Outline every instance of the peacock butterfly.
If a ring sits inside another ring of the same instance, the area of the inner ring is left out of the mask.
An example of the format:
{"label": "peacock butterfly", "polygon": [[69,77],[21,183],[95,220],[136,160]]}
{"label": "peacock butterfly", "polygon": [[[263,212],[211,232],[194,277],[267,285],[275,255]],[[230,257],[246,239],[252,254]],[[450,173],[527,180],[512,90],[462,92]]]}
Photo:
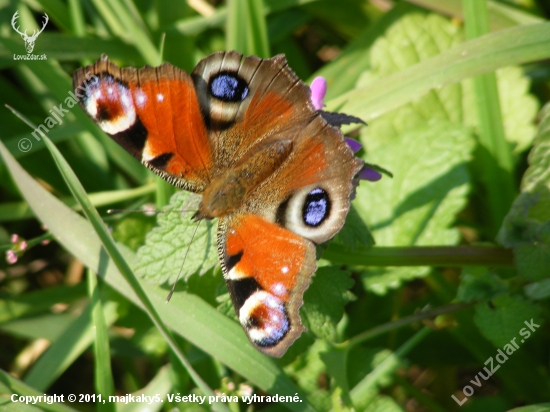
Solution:
{"label": "peacock butterfly", "polygon": [[299,315],[304,293],[316,268],[315,245],[331,239],[342,227],[350,206],[350,198],[363,162],[354,155],[337,126],[359,119],[344,115],[316,110],[310,99],[310,90],[289,68],[283,55],[268,59],[242,55],[236,52],[218,52],[201,60],[190,75],[167,62],[159,67],[119,68],[104,55],[94,64],[75,71],[73,86],[85,91],[79,104],[100,128],[148,168],[175,186],[203,195],[194,219],[219,219],[217,240],[219,258],[225,280],[241,325],[254,346],[267,355],[280,357],[304,330]]}

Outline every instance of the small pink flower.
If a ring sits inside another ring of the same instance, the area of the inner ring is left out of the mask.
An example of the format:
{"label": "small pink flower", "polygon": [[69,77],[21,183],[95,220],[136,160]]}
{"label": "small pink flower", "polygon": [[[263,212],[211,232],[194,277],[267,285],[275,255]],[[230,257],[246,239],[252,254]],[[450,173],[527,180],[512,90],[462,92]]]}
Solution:
{"label": "small pink flower", "polygon": [[11,243],[17,243],[19,239],[19,236],[16,234],[12,234],[11,239]]}
{"label": "small pink flower", "polygon": [[6,260],[8,264],[13,264],[17,262],[18,258],[18,257],[14,250],[8,250],[6,253]]}
{"label": "small pink flower", "polygon": [[324,106],[324,99],[326,94],[327,88],[327,84],[326,80],[322,77],[316,77],[312,82],[310,87],[311,93],[311,100],[313,105],[316,110],[322,110]]}

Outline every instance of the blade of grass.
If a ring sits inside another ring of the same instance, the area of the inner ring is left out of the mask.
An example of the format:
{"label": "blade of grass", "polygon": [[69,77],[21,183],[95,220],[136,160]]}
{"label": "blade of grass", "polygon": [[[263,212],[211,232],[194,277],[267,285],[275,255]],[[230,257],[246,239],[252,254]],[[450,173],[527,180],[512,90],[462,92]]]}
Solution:
{"label": "blade of grass", "polygon": [[[0,393],[7,393],[16,394],[22,396],[33,396],[38,397],[44,395],[44,393],[36,390],[18,379],[15,378],[0,368]],[[76,410],[61,403],[52,403],[50,404],[44,401],[36,403],[42,410],[48,412],[76,412]]]}
{"label": "blade of grass", "polygon": [[[127,262],[118,249],[109,231],[101,219],[97,211],[88,199],[84,190],[73,171],[53,143],[46,137],[44,140],[54,159],[64,179],[72,193],[82,207],[84,213],[90,221],[101,240],[110,257],[126,280],[145,308],[150,318],[166,340],[177,357],[189,374],[195,383],[206,396],[214,396],[214,393],[196,372],[183,353],[172,336],[171,332],[167,328],[162,321],[158,313],[141,286]],[[215,402],[216,407],[221,411],[229,412],[226,406],[219,402]]]}
{"label": "blade of grass", "polygon": [[[70,32],[71,28],[71,23],[68,14],[67,6],[60,0],[36,0],[36,3],[32,2],[29,2],[31,6],[37,10],[37,12],[45,11],[58,28],[59,28],[66,32]],[[39,10],[40,7],[43,10]]]}
{"label": "blade of grass", "polygon": [[[92,343],[94,338],[93,325],[91,319],[92,309],[89,304],[80,315],[48,348],[38,360],[33,365],[25,376],[24,382],[32,387],[42,391],[46,390]],[[116,304],[111,302],[104,309],[106,324],[111,325],[117,319]]]}
{"label": "blade of grass", "polygon": [[[47,55],[49,59],[61,61],[71,61],[89,58],[95,61],[104,53],[113,59],[123,59],[126,61],[131,61],[138,65],[144,64],[144,60],[134,46],[124,42],[116,38],[109,39],[87,38],[81,38],[70,35],[43,32],[40,36],[40,48],[41,52]],[[19,36],[11,36],[9,37],[0,38],[0,44],[4,45],[4,48],[0,48],[0,58],[9,58],[13,59],[12,49],[21,48],[21,40]]]}
{"label": "blade of grass", "polygon": [[327,110],[340,111],[352,114],[366,121],[377,117],[388,111],[412,100],[433,88],[460,81],[466,78],[490,72],[502,67],[550,58],[550,22],[534,25],[517,27],[484,36],[464,43],[409,68],[347,93],[327,102]]}
{"label": "blade of grass", "polygon": [[[495,31],[512,27],[519,24],[535,24],[544,22],[544,19],[525,12],[517,8],[512,7],[505,4],[493,1],[487,1],[487,6],[489,13],[489,23],[492,31]],[[448,16],[463,20],[463,10],[461,0],[405,0],[408,2]]]}
{"label": "blade of grass", "polygon": [[68,0],[68,9],[72,31],[75,36],[80,37],[84,37],[86,33],[86,25],[82,8],[80,0]]}
{"label": "blade of grass", "polygon": [[[489,210],[490,230],[492,237],[496,235],[517,194],[516,185],[513,178],[513,165],[510,146],[506,140],[504,130],[500,107],[499,98],[495,73],[487,73],[473,79],[475,101],[479,123],[478,137],[481,148],[479,155],[475,159],[478,169],[482,171],[481,176],[486,191]],[[465,31],[468,39],[474,39],[489,33],[489,25],[487,8],[484,0],[463,0],[465,19]]]}
{"label": "blade of grass", "polygon": [[[196,35],[210,28],[219,27],[223,26],[226,22],[228,17],[228,10],[224,7],[218,7],[213,15],[207,17],[199,16],[180,20],[174,23],[168,30],[175,30],[182,34],[191,35]],[[319,0],[265,0],[263,11],[266,16],[273,12],[283,10],[288,8],[295,7],[305,4],[317,1]]]}
{"label": "blade of grass", "polygon": [[[215,357],[256,386],[269,393],[290,396],[298,393],[302,402],[286,405],[293,411],[313,411],[302,392],[273,361],[253,349],[238,324],[224,316],[197,296],[186,292],[175,293],[169,305],[165,303],[167,291],[161,287],[148,284],[146,291],[167,324],[179,334],[207,353]],[[103,257],[102,245],[89,222],[65,206],[26,173],[0,142],[0,153],[20,191],[42,223],[46,225],[55,236],[58,242],[86,265],[105,279],[112,287],[139,307],[144,308],[137,297],[114,265]],[[128,251],[124,254],[127,259],[135,259],[135,255]]]}
{"label": "blade of grass", "polygon": [[[89,196],[90,200],[95,207],[99,207],[133,199],[148,195],[154,193],[156,187],[153,183],[148,185],[132,189],[91,193]],[[34,216],[28,204],[24,202],[11,202],[0,204],[0,222],[5,221],[13,221],[31,218]],[[74,210],[81,210],[80,205],[76,202],[74,198],[62,198],[61,201]]]}
{"label": "blade of grass", "polygon": [[0,299],[0,325],[23,317],[28,317],[37,313],[48,310],[55,304],[60,303],[70,303],[85,296],[85,290],[84,285],[80,284],[73,286],[63,285],[31,292],[5,299]]}
{"label": "blade of grass", "polygon": [[362,401],[380,384],[380,380],[389,374],[394,372],[395,370],[400,364],[405,356],[431,332],[431,329],[427,328],[423,328],[409,339],[383,361],[370,373],[355,386],[350,392],[353,403],[359,411],[359,405],[363,406]]}
{"label": "blade of grass", "polygon": [[267,38],[267,26],[265,21],[263,4],[262,0],[230,0],[228,8],[228,13],[226,35],[226,50],[235,50],[245,55],[255,55],[262,58],[270,58],[269,45]]}
{"label": "blade of grass", "polygon": [[[126,39],[129,43],[134,45],[141,54],[146,63],[152,66],[156,66],[161,64],[161,57],[157,49],[148,34],[145,26],[142,21],[137,21],[135,16],[131,12],[123,3],[118,0],[110,0],[108,3],[103,0],[93,0],[94,5],[96,6],[104,19],[108,19],[110,27],[117,30],[117,34],[122,38]],[[122,29],[122,34],[118,33]]]}
{"label": "blade of grass", "polygon": [[[162,410],[163,403],[164,399],[163,395],[169,394],[173,385],[170,374],[174,373],[170,365],[165,365],[159,369],[155,377],[143,388],[132,395],[138,396],[142,395],[149,396],[152,398],[151,404],[148,405],[148,410],[154,411],[155,410]],[[143,405],[136,403],[117,403],[117,412],[143,412]]]}
{"label": "blade of grass", "polygon": [[[96,275],[92,270],[87,269],[87,279],[88,293],[90,297],[90,303],[92,310],[92,318],[94,335],[93,339],[94,359],[94,369],[95,393],[102,395],[105,399],[109,399],[109,396],[115,395],[115,389],[110,360],[110,349],[107,323],[104,314],[102,301]],[[107,403],[97,402],[97,410],[100,412],[114,412],[116,409],[114,402],[105,402]]]}

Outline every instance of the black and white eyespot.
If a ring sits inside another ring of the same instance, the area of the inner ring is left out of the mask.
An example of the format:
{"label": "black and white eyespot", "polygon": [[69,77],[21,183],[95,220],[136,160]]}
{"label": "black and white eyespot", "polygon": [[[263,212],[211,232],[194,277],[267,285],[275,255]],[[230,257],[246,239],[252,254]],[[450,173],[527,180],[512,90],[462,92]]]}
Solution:
{"label": "black and white eyespot", "polygon": [[133,98],[128,86],[109,75],[105,75],[98,82],[89,83],[85,89],[85,96],[82,102],[85,110],[97,123],[100,128],[107,134],[114,135],[129,130],[135,123],[137,117]]}
{"label": "black and white eyespot", "polygon": [[239,320],[241,324],[246,331],[251,341],[258,346],[267,348],[275,346],[282,340],[289,331],[291,326],[289,318],[282,300],[275,296],[263,290],[258,290],[247,299],[239,310]]}
{"label": "black and white eyespot", "polygon": [[276,212],[275,221],[295,233],[316,243],[321,243],[331,238],[343,225],[349,206],[349,194],[325,182],[325,183],[307,186],[294,193],[281,204]]}
{"label": "black and white eyespot", "polygon": [[249,90],[247,82],[235,73],[229,72],[221,72],[209,79],[209,92],[214,97],[225,102],[241,102],[248,96]]}
{"label": "black and white eyespot", "polygon": [[327,219],[330,214],[331,208],[331,201],[329,195],[324,189],[318,187],[314,189],[307,195],[302,208],[302,218],[305,225],[312,227],[317,227],[323,223]]}
{"label": "black and white eyespot", "polygon": [[205,115],[207,124],[213,129],[224,129],[231,126],[239,116],[244,115],[250,102],[256,86],[251,84],[257,69],[262,60],[255,57],[247,57],[243,59],[242,55],[236,52],[226,52],[224,53],[216,53],[198,63],[193,71],[192,76],[201,108]]}

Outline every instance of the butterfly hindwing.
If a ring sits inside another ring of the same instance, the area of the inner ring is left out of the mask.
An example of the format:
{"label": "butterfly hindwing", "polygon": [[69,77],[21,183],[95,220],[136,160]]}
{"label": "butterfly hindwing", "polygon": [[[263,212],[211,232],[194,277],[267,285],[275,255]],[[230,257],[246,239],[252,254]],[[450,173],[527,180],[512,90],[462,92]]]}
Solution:
{"label": "butterfly hindwing", "polygon": [[218,230],[218,249],[224,275],[238,318],[249,339],[256,348],[265,354],[278,357],[282,356],[286,350],[300,335],[304,329],[298,313],[303,301],[303,294],[316,267],[315,258],[315,248],[313,243],[279,226],[253,214],[242,214],[220,219]]}

